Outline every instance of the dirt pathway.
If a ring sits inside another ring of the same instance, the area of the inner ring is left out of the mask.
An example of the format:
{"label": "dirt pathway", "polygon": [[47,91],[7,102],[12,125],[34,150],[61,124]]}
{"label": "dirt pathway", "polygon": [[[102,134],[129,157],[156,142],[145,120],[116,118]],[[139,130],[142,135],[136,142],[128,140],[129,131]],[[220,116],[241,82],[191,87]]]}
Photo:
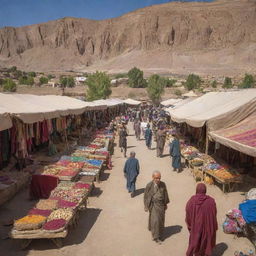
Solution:
{"label": "dirt pathway", "polygon": [[[171,171],[169,155],[162,158],[156,158],[156,150],[147,150],[144,140],[136,141],[135,136],[128,136],[128,153],[132,150],[136,152],[136,157],[140,160],[141,172],[137,181],[137,196],[131,199],[125,187],[125,180],[123,174],[123,167],[126,159],[122,155],[118,147],[116,147],[113,159],[114,168],[110,171],[106,171],[103,176],[103,182],[99,184],[89,202],[89,209],[82,213],[78,227],[70,232],[69,236],[65,240],[63,249],[56,249],[48,240],[39,240],[33,242],[28,251],[20,252],[17,244],[12,241],[8,240],[1,242],[0,246],[4,245],[5,250],[10,252],[4,256],[61,256],[66,256],[70,255],[75,256],[89,255],[100,256],[153,256],[157,255],[184,256],[187,247],[188,239],[188,233],[184,222],[185,214],[184,208],[187,201],[194,193],[196,184],[188,169],[179,174]],[[170,199],[170,203],[166,215],[165,241],[160,245],[155,244],[151,239],[151,235],[147,229],[148,214],[144,212],[143,199],[143,193],[145,185],[151,180],[151,175],[153,170],[159,170],[162,174],[162,179],[167,185]],[[212,186],[208,186],[208,194],[214,197],[217,203],[218,211],[219,230],[217,236],[217,247],[213,255],[216,256],[232,256],[235,250],[246,250],[252,247],[249,241],[244,238],[234,239],[233,235],[225,235],[222,230],[221,227],[226,211],[237,206],[243,197],[237,192],[224,195],[218,187]],[[25,200],[24,192],[22,193],[5,206],[7,214],[8,209],[14,211],[17,203],[20,202],[19,198]],[[169,150],[165,148],[165,154]]]}

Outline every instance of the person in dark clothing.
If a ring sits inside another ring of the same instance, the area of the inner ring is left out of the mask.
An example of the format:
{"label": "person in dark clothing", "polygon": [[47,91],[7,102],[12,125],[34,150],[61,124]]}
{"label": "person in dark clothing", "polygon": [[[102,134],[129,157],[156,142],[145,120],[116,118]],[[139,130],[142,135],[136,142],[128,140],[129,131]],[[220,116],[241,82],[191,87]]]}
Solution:
{"label": "person in dark clothing", "polygon": [[152,133],[153,135],[151,128],[150,129],[150,124],[147,124],[147,129],[145,131],[145,139],[146,145],[148,148],[149,149],[151,148],[152,138]]}
{"label": "person in dark clothing", "polygon": [[215,200],[211,197],[206,194],[206,187],[204,183],[199,183],[196,188],[196,195],[192,196],[187,203],[186,208],[186,221],[187,227],[190,233],[189,244],[186,254],[186,256],[208,256],[212,255],[212,251],[216,244],[216,232],[218,228],[217,219],[217,212]]}
{"label": "person in dark clothing", "polygon": [[172,163],[173,171],[179,170],[177,171],[180,172],[181,170],[181,159],[180,144],[179,140],[176,135],[177,134],[172,134],[173,138],[174,138],[170,145],[170,155],[172,158]]}
{"label": "person in dark clothing", "polygon": [[152,176],[153,180],[149,183],[147,185],[145,189],[144,196],[144,207],[146,212],[149,212],[149,219],[148,228],[150,232],[151,230],[153,242],[154,241],[160,244],[163,239],[163,235],[165,219],[165,212],[167,209],[167,205],[169,202],[169,198],[167,190],[165,183],[161,181],[161,173],[158,171],[154,171]]}
{"label": "person in dark clothing", "polygon": [[121,148],[121,152],[124,152],[124,157],[126,157],[127,147],[127,135],[128,137],[127,131],[124,123],[120,129],[119,134],[119,147]]}
{"label": "person in dark clothing", "polygon": [[134,193],[136,189],[135,183],[136,183],[137,176],[139,175],[140,168],[138,159],[135,158],[135,152],[131,152],[130,154],[130,158],[127,160],[126,161],[124,168],[124,174],[126,178],[127,182],[127,189],[130,194],[131,192],[131,197],[134,197]]}

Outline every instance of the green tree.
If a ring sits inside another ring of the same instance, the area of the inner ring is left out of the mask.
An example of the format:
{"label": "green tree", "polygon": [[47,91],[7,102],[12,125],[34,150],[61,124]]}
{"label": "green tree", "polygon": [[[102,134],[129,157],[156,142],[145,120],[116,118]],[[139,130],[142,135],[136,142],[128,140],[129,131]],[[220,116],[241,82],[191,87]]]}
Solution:
{"label": "green tree", "polygon": [[211,84],[212,88],[217,88],[217,81],[215,80],[214,81],[213,80]]}
{"label": "green tree", "polygon": [[253,88],[255,85],[255,80],[253,76],[254,75],[248,74],[246,73],[241,84],[240,83],[239,88]]}
{"label": "green tree", "polygon": [[106,73],[97,71],[96,73],[89,75],[85,83],[88,85],[87,95],[86,99],[89,101],[97,100],[100,99],[104,99],[108,98],[111,94],[112,93],[111,88],[111,81],[109,77]]}
{"label": "green tree", "polygon": [[47,84],[48,82],[48,78],[43,76],[41,77],[40,77],[39,81],[40,85]]}
{"label": "green tree", "polygon": [[163,78],[158,75],[155,74],[150,77],[148,81],[148,85],[147,90],[149,98],[151,99],[153,103],[158,104],[160,103],[161,97],[164,92],[165,87],[166,83],[166,79]]}
{"label": "green tree", "polygon": [[17,88],[16,84],[12,79],[6,78],[8,79],[5,79],[3,86],[3,90],[9,92],[15,92]]}
{"label": "green tree", "polygon": [[23,76],[19,78],[19,84],[28,85],[33,85],[34,83],[34,78],[29,76]]}
{"label": "green tree", "polygon": [[51,74],[50,74],[47,76],[48,80],[52,80],[50,79],[55,78],[55,76]]}
{"label": "green tree", "polygon": [[75,81],[73,77],[71,76],[67,76],[69,77],[61,77],[60,79],[60,83],[62,86],[71,88],[75,86]]}
{"label": "green tree", "polygon": [[174,93],[175,93],[176,96],[181,96],[182,94],[182,92],[178,89],[176,89]]}
{"label": "green tree", "polygon": [[0,79],[0,86],[2,86],[4,84],[5,80],[1,78]]}
{"label": "green tree", "polygon": [[225,88],[232,88],[233,87],[232,80],[230,77],[225,77],[224,83],[222,87]]}
{"label": "green tree", "polygon": [[120,73],[118,74],[117,74],[113,77],[116,79],[123,78],[127,78],[128,76],[128,74],[126,73]]}
{"label": "green tree", "polygon": [[133,68],[128,72],[128,76],[129,80],[128,82],[130,87],[135,88],[143,88],[147,86],[147,82],[146,81],[143,77],[143,71],[142,71],[139,69],[135,67]]}
{"label": "green tree", "polygon": [[32,77],[36,77],[36,73],[34,72],[28,72],[28,76]]}
{"label": "green tree", "polygon": [[172,79],[165,78],[167,79],[165,79],[166,81],[166,85],[164,86],[169,87],[173,87],[177,81],[178,80]]}
{"label": "green tree", "polygon": [[185,83],[185,87],[189,90],[191,90],[199,88],[202,82],[201,78],[200,77],[200,76],[193,74],[189,74]]}

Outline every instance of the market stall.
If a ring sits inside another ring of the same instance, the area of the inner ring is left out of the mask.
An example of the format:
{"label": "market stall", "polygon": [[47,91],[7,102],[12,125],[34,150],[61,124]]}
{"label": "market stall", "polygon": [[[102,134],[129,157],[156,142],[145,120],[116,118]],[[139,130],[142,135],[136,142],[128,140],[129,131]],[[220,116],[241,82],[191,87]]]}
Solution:
{"label": "market stall", "polygon": [[14,239],[22,239],[23,241],[22,247],[24,248],[28,246],[33,239],[51,239],[58,247],[62,247],[62,241],[61,239],[66,237],[69,231],[69,228],[76,225],[80,211],[86,208],[86,203],[88,195],[93,185],[81,182],[67,182],[65,183],[60,183],[51,193],[49,199],[39,200],[35,207],[29,211],[26,216],[15,221],[14,226],[11,232],[11,237]]}

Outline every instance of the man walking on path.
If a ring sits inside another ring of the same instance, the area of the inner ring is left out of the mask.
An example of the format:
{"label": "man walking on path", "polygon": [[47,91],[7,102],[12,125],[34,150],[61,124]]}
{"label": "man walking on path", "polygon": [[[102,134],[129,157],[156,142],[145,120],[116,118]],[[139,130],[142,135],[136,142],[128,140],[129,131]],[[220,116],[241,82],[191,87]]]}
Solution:
{"label": "man walking on path", "polygon": [[147,128],[145,132],[145,140],[147,148],[149,149],[151,148],[152,138],[152,131],[150,127],[150,124],[147,124]]}
{"label": "man walking on path", "polygon": [[141,124],[139,120],[137,120],[139,119],[135,120],[134,124],[134,128],[135,134],[137,140],[140,140],[141,128]]}
{"label": "man walking on path", "polygon": [[160,128],[157,132],[156,134],[157,150],[157,157],[162,157],[165,143],[166,137],[166,133],[164,129],[164,126],[160,126]]}
{"label": "man walking on path", "polygon": [[163,235],[165,218],[165,212],[167,208],[167,204],[169,203],[169,199],[167,189],[165,183],[161,181],[161,173],[158,171],[154,171],[152,176],[153,180],[149,183],[147,185],[145,189],[144,196],[144,203],[145,211],[148,212],[149,210],[149,219],[148,228],[150,232],[151,230],[153,242],[154,241],[160,244],[163,239]]}
{"label": "man walking on path", "polygon": [[124,152],[124,157],[126,157],[127,145],[127,137],[128,135],[127,130],[124,123],[123,125],[122,123],[122,126],[119,132],[119,147],[121,148],[121,152]]}
{"label": "man walking on path", "polygon": [[131,197],[134,197],[134,193],[136,189],[135,185],[137,177],[139,174],[140,168],[138,159],[135,158],[135,152],[131,152],[130,154],[130,158],[127,160],[126,161],[124,168],[124,174],[126,178],[127,182],[127,189],[130,194],[131,192]]}
{"label": "man walking on path", "polygon": [[189,256],[208,256],[212,255],[212,251],[216,244],[217,218],[216,219],[217,212],[215,200],[209,196],[206,195],[206,187],[204,183],[199,183],[196,188],[196,195],[192,196],[188,202],[186,206],[186,221],[188,229],[190,233],[189,244],[186,255]]}
{"label": "man walking on path", "polygon": [[181,156],[180,147],[180,143],[176,135],[177,134],[172,134],[173,138],[174,138],[170,145],[170,155],[172,158],[172,163],[173,171],[179,170],[177,171],[180,172],[181,170]]}

